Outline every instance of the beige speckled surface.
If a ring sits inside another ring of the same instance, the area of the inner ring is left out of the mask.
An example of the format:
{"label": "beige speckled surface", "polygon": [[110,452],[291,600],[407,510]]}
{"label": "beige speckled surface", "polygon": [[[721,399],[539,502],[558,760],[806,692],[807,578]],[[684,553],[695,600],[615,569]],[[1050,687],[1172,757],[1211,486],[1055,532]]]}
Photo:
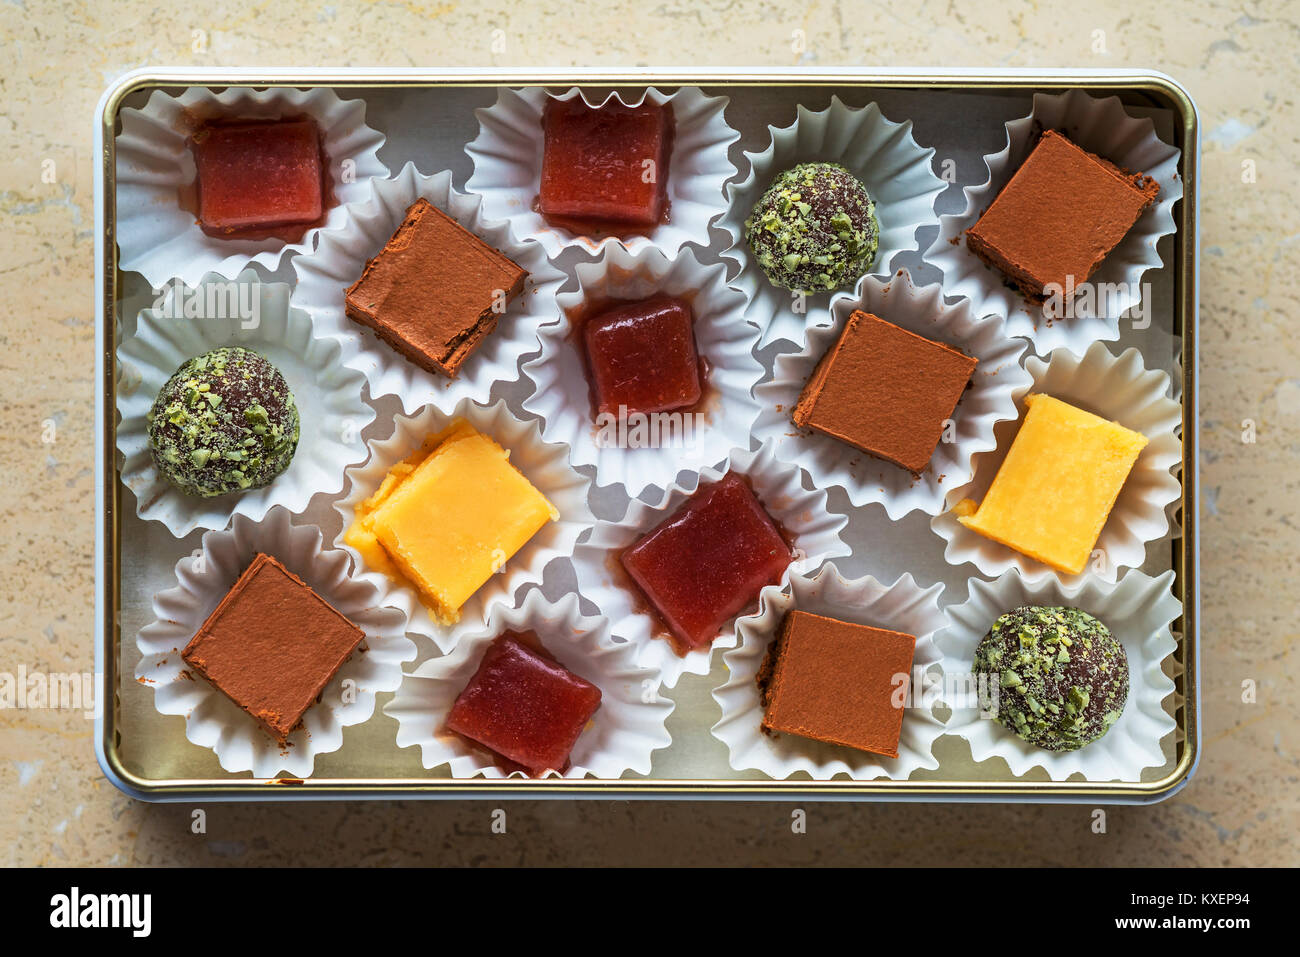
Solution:
{"label": "beige speckled surface", "polygon": [[[1280,2],[1233,4],[1211,0],[1168,5],[1159,29],[1129,3],[1066,4],[997,0],[962,14],[949,2],[762,4],[662,4],[337,3],[208,3],[180,16],[140,0],[93,4],[15,3],[0,5],[3,113],[0,117],[0,279],[6,310],[0,329],[4,605],[0,617],[0,670],[88,671],[92,666],[93,333],[91,115],[102,87],[125,70],[143,65],[593,65],[606,64],[1055,66],[1160,68],[1185,83],[1201,107],[1204,139],[1202,179],[1203,633],[1204,758],[1198,775],[1182,794],[1157,808],[1111,808],[1106,835],[1094,835],[1087,807],[814,806],[805,836],[792,835],[788,805],[521,803],[509,805],[509,833],[493,836],[488,806],[464,804],[210,806],[205,835],[191,834],[192,807],[147,806],[124,797],[101,777],[92,754],[90,721],[68,711],[0,710],[0,863],[188,864],[343,863],[825,863],[1300,864],[1296,657],[1300,499],[1300,363],[1295,210],[1300,203],[1295,89],[1300,83],[1300,8]],[[1257,703],[1242,704],[1242,683],[1257,683]],[[1242,442],[1244,420],[1255,423],[1257,442]],[[791,50],[795,30],[807,36],[802,55]],[[1243,182],[1244,162],[1253,162],[1257,182]]]}

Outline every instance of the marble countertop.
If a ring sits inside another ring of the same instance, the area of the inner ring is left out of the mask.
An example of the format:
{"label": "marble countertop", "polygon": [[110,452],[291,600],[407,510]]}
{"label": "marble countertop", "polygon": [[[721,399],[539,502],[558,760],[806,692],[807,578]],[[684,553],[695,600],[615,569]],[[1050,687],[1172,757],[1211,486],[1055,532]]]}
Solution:
{"label": "marble countertop", "polygon": [[0,5],[0,47],[8,64],[0,81],[0,283],[8,307],[0,325],[0,470],[5,586],[0,621],[0,672],[92,670],[94,441],[93,110],[103,88],[124,71],[146,65],[239,66],[836,66],[1157,68],[1186,85],[1201,109],[1204,153],[1201,172],[1202,634],[1203,756],[1198,774],[1181,794],[1155,807],[1109,807],[1103,834],[1087,806],[810,805],[806,834],[792,834],[789,804],[510,802],[506,835],[494,834],[488,805],[463,803],[213,805],[206,808],[206,831],[194,834],[193,807],[143,805],[116,791],[94,764],[91,723],[78,712],[0,709],[0,864],[341,864],[740,863],[1134,865],[1300,864],[1300,755],[1295,610],[1300,603],[1300,347],[1295,215],[1300,199],[1295,91],[1300,77],[1300,9],[1281,2],[1237,4],[1200,0],[1165,6],[1159,26],[1126,3],[1064,4],[1001,0],[979,6],[932,2],[765,4],[695,2],[690,7],[538,2],[213,3],[157,22],[158,6],[140,1]]}

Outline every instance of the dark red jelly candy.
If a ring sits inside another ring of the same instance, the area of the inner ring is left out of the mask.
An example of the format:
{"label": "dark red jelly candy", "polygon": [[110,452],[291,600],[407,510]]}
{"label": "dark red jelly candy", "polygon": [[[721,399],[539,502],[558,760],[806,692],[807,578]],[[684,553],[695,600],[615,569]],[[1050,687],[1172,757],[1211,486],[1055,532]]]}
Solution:
{"label": "dark red jelly candy", "polygon": [[301,120],[232,122],[207,125],[193,136],[192,147],[197,170],[199,221],[206,229],[234,232],[316,222],[323,213],[321,146],[318,125],[310,119]]}
{"label": "dark red jelly candy", "polygon": [[536,635],[530,632],[522,635],[506,632],[491,642],[475,674],[452,705],[446,726],[538,776],[549,770],[563,771],[573,746],[601,703],[601,691],[593,684],[570,672],[541,650]]}
{"label": "dark red jelly candy", "polygon": [[701,392],[700,371],[693,330],[693,317],[689,305],[675,298],[657,297],[648,300],[617,305],[588,319],[584,327],[584,338],[594,392],[597,413],[620,415],[624,412],[649,413],[666,411],[692,405],[699,400]]}
{"label": "dark red jelly candy", "polygon": [[716,483],[697,492],[682,508],[622,553],[622,563],[681,644],[677,649],[680,654],[711,643],[726,622],[756,600],[763,586],[778,583],[793,556],[775,525],[745,482],[731,473]]}
{"label": "dark red jelly candy", "polygon": [[577,96],[564,100],[548,99],[543,115],[544,145],[539,206],[544,217],[586,222],[652,226],[662,221],[666,206],[666,191],[673,125],[672,107],[646,101],[639,107],[628,107],[614,100],[594,109]]}

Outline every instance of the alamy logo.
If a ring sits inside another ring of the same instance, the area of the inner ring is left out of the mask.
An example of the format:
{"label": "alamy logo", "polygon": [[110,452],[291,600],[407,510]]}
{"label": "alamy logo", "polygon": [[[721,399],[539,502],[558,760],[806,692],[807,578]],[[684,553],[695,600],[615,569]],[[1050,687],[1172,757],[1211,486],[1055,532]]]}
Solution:
{"label": "alamy logo", "polygon": [[1076,283],[1073,275],[1067,275],[1065,284],[1053,282],[1044,285],[1043,316],[1050,320],[1075,318],[1084,315],[1108,317],[1117,316],[1123,311],[1127,311],[1129,321],[1136,330],[1146,330],[1151,324],[1150,306],[1151,296],[1149,283],[1104,282],[1096,283]]}
{"label": "alamy logo", "polygon": [[602,411],[597,417],[594,440],[597,447],[626,449],[649,448],[696,448],[699,442],[698,436],[707,427],[708,417],[703,413],[662,412],[650,413],[631,411],[624,405],[619,405],[617,414]]}
{"label": "alamy logo", "polygon": [[192,289],[177,279],[163,286],[153,288],[154,299],[152,308],[158,318],[172,320],[236,320],[242,330],[254,330],[260,326],[261,298],[260,284],[235,281],[211,281]]}
{"label": "alamy logo", "polygon": [[83,893],[74,885],[68,894],[56,894],[51,899],[50,925],[54,928],[130,928],[134,937],[149,937],[151,930],[151,894],[104,894]]}
{"label": "alamy logo", "polygon": [[82,711],[85,717],[91,719],[99,717],[99,698],[95,693],[99,676],[92,673],[47,673],[37,670],[30,671],[21,663],[16,672],[0,671],[0,710],[30,710],[57,709]]}

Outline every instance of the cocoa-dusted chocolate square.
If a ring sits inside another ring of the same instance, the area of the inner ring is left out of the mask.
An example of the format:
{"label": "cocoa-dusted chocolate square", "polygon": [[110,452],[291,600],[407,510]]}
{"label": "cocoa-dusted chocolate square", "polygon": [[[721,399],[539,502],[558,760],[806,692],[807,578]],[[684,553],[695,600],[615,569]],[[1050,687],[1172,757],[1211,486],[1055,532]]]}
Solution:
{"label": "cocoa-dusted chocolate square", "polygon": [[966,233],[969,250],[1005,274],[1028,298],[1043,300],[1052,286],[1058,295],[1087,281],[1158,195],[1160,186],[1142,173],[1127,173],[1103,158],[1086,151],[1058,132],[1049,129],[989,208]]}
{"label": "cocoa-dusted chocolate square", "polygon": [[270,734],[282,743],[365,637],[364,632],[325,601],[314,590],[270,555],[259,553],[181,653],[184,661],[256,720]]}
{"label": "cocoa-dusted chocolate square", "polygon": [[850,315],[837,342],[826,352],[801,394],[791,416],[796,425],[816,430],[918,474],[926,467],[977,364],[977,360],[948,345],[921,337],[871,314],[857,310]]}
{"label": "cocoa-dusted chocolate square", "polygon": [[769,650],[757,677],[764,714],[761,727],[768,732],[787,733],[896,758],[916,638],[911,635],[842,621],[794,609],[786,614],[777,638]]}
{"label": "cocoa-dusted chocolate square", "polygon": [[528,272],[477,237],[422,197],[409,207],[403,221],[379,254],[368,262],[360,278],[345,293],[345,308],[348,318],[372,329],[382,340],[420,367],[454,378],[470,354],[495,327],[506,305],[523,291]]}

